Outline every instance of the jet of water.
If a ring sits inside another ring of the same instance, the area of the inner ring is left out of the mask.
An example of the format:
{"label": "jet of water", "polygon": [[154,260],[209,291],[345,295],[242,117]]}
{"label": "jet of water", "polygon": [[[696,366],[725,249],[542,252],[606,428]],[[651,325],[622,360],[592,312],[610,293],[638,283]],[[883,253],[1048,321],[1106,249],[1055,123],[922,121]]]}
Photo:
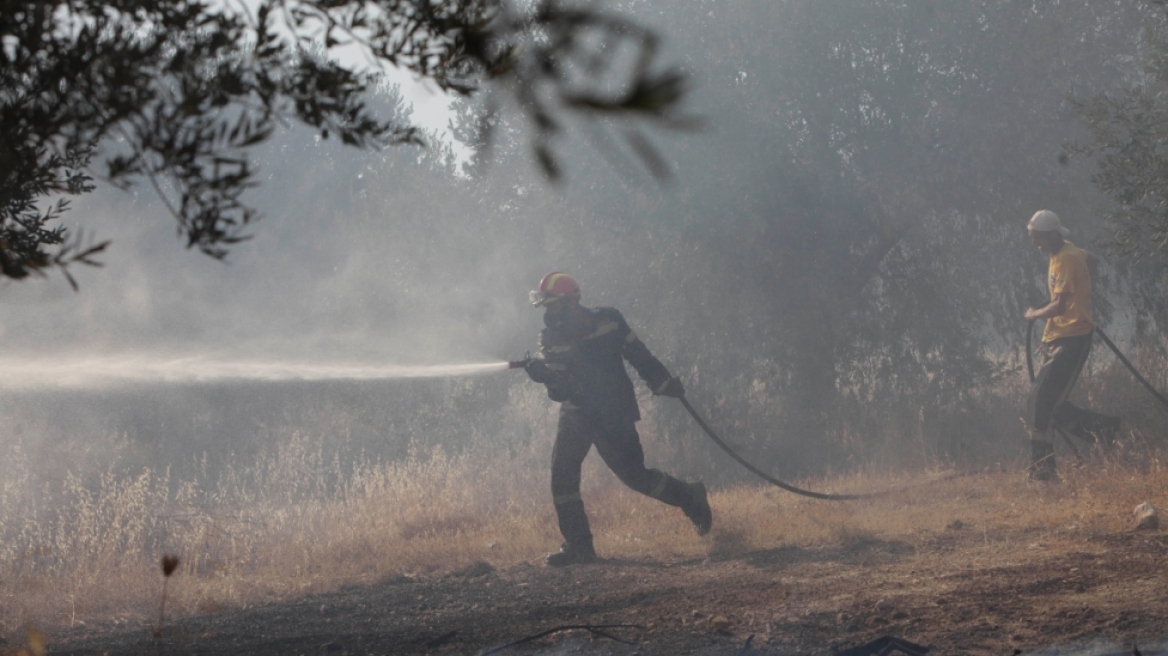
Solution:
{"label": "jet of water", "polygon": [[276,360],[234,360],[205,357],[170,357],[150,355],[113,355],[105,356],[54,358],[0,358],[0,389],[86,388],[117,384],[181,383],[237,380],[274,381],[370,380],[466,376],[505,371],[510,365],[506,362],[471,363],[430,365],[368,365],[348,363],[312,363]]}

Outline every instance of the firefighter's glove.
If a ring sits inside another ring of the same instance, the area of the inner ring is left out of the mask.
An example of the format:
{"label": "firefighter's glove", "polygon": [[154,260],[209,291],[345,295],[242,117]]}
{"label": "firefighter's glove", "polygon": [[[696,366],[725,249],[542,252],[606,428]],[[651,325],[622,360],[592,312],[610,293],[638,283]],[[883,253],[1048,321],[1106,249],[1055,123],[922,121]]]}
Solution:
{"label": "firefighter's glove", "polygon": [[653,392],[657,395],[675,398],[682,398],[685,394],[685,390],[681,380],[677,377],[671,377],[656,390]]}
{"label": "firefighter's glove", "polygon": [[524,368],[529,377],[536,383],[545,384],[551,379],[552,374],[545,361],[541,359],[537,359],[533,358],[527,362]]}

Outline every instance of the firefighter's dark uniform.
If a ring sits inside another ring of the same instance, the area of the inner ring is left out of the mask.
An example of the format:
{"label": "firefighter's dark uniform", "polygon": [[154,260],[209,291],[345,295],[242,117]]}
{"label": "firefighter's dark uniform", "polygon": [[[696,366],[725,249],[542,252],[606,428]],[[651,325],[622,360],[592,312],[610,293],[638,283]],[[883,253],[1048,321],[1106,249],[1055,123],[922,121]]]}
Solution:
{"label": "firefighter's dark uniform", "polygon": [[591,545],[592,538],[580,491],[582,463],[593,445],[610,469],[630,488],[668,504],[686,509],[692,500],[687,484],[662,472],[644,467],[644,455],[634,423],[641,418],[633,385],[625,369],[624,360],[628,361],[654,392],[660,391],[672,377],[667,369],[638,338],[618,311],[612,308],[588,309],[592,325],[579,328],[555,325],[545,316],[546,327],[540,336],[540,353],[547,371],[540,381],[546,385],[549,398],[562,404],[552,458],[551,487],[561,532],[569,545]]}

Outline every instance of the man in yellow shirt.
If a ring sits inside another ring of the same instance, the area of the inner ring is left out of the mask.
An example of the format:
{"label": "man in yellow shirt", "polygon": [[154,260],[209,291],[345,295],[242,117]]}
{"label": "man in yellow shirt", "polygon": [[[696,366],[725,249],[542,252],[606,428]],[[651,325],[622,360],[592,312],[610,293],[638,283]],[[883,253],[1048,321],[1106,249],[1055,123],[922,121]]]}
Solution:
{"label": "man in yellow shirt", "polygon": [[1025,314],[1026,321],[1047,320],[1042,339],[1046,352],[1046,360],[1036,375],[1029,398],[1027,424],[1031,442],[1032,460],[1030,474],[1035,480],[1049,481],[1057,478],[1053,442],[1049,436],[1055,425],[1068,414],[1089,413],[1069,406],[1066,401],[1089,355],[1095,326],[1091,311],[1091,274],[1098,263],[1095,257],[1066,239],[1069,234],[1055,213],[1048,210],[1039,210],[1028,222],[1028,233],[1033,244],[1049,256],[1048,286],[1051,300],[1046,306],[1028,309]]}

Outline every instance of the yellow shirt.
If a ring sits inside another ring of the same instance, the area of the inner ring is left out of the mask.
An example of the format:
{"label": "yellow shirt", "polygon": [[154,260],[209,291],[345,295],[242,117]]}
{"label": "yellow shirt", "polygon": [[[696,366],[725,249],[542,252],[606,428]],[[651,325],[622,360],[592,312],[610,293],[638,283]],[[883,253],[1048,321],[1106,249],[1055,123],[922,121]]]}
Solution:
{"label": "yellow shirt", "polygon": [[1061,315],[1048,319],[1042,339],[1045,343],[1061,338],[1090,334],[1094,329],[1095,325],[1091,315],[1091,283],[1086,252],[1069,241],[1064,241],[1063,248],[1050,256],[1048,275],[1048,286],[1052,302],[1056,294],[1068,294],[1068,302],[1065,312]]}

